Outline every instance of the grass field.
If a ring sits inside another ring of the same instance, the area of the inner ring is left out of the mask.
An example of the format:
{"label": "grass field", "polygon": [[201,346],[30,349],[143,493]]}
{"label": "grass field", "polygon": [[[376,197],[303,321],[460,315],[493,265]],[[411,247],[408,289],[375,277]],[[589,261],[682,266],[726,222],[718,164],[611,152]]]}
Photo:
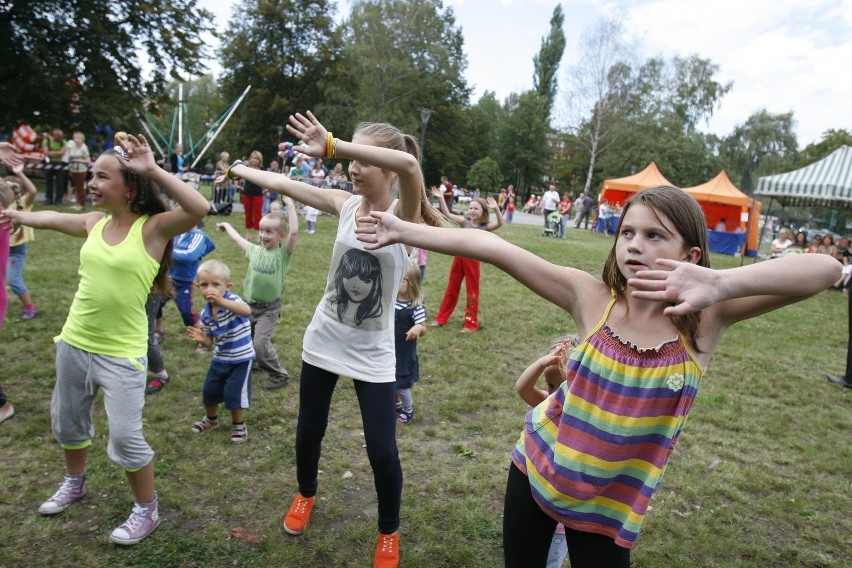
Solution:
{"label": "grass field", "polygon": [[[192,435],[190,425],[202,416],[200,389],[210,356],[195,354],[173,305],[166,307],[168,336],[162,347],[172,381],[164,391],[148,398],[145,411],[146,438],[157,453],[156,468],[162,524],[153,535],[135,547],[119,548],[107,542],[110,531],[127,517],[132,499],[122,471],[106,457],[106,421],[100,401],[95,412],[97,433],[89,465],[89,496],[57,517],[38,515],[38,505],[55,491],[63,474],[61,452],[50,432],[49,404],[54,376],[53,339],[61,329],[76,287],[80,240],[41,230],[31,247],[26,276],[40,313],[34,321],[18,322],[18,300],[11,297],[8,322],[0,332],[0,380],[18,414],[0,427],[0,566],[175,567],[369,567],[376,536],[375,492],[364,448],[358,405],[350,379],[339,381],[323,450],[318,501],[310,528],[300,538],[286,535],[280,523],[296,489],[294,449],[301,339],[323,288],[337,219],[322,216],[315,235],[301,234],[286,285],[283,314],[274,339],[282,360],[296,380],[277,392],[260,388],[266,377],[256,373],[253,404],[246,416],[251,436],[244,446],[231,445],[226,430]],[[842,372],[846,354],[847,308],[843,295],[829,290],[810,300],[744,323],[731,329],[715,357],[632,557],[636,567],[752,566],[843,567],[852,559],[852,393],[825,381],[826,372]],[[575,329],[568,316],[491,266],[482,265],[481,332],[461,335],[462,305],[445,328],[431,330],[420,342],[421,380],[414,388],[417,419],[397,431],[405,478],[401,529],[403,567],[501,567],[502,499],[510,451],[519,434],[526,407],[513,390],[514,379],[556,338]],[[540,227],[509,225],[499,231],[500,236],[545,258],[599,274],[612,240],[573,230],[566,241],[539,237]],[[429,316],[435,316],[452,259],[430,252],[425,283]],[[247,262],[225,235],[215,230],[212,216],[206,229],[219,248],[212,256],[230,264],[238,294]],[[737,267],[741,259],[713,255],[714,267]],[[239,228],[241,215],[226,218]]]}

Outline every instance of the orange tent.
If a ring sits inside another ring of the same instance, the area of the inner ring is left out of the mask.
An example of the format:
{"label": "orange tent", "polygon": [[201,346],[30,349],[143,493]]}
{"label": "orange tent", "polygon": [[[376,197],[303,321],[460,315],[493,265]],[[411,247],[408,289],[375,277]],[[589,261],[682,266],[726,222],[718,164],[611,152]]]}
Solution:
{"label": "orange tent", "polygon": [[715,228],[720,221],[724,220],[726,232],[734,232],[747,233],[747,253],[756,252],[758,236],[757,223],[762,204],[740,191],[732,182],[723,169],[715,178],[701,185],[683,189],[697,200],[704,210],[708,228]]}
{"label": "orange tent", "polygon": [[672,186],[673,184],[662,175],[653,160],[645,169],[640,172],[626,177],[607,180],[605,179],[599,200],[608,199],[611,204],[615,204],[622,206],[627,199],[633,194],[648,187],[660,185],[665,185]]}

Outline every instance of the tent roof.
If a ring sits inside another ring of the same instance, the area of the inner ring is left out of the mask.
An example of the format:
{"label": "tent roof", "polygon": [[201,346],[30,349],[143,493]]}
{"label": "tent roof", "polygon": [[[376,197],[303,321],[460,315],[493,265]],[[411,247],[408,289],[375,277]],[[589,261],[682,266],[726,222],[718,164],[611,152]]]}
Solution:
{"label": "tent roof", "polygon": [[662,175],[653,160],[645,169],[637,173],[627,177],[605,180],[603,185],[603,189],[623,190],[635,192],[648,187],[660,185],[664,185],[673,186],[673,184]]}
{"label": "tent roof", "polygon": [[750,202],[751,198],[738,189],[730,180],[725,171],[723,169],[715,178],[703,184],[687,188],[682,189],[690,194],[698,201],[735,205],[746,205]]}
{"label": "tent roof", "polygon": [[778,200],[782,205],[839,207],[852,208],[852,148],[844,145],[822,159],[800,169],[785,173],[759,178],[755,192],[756,195],[768,196]]}

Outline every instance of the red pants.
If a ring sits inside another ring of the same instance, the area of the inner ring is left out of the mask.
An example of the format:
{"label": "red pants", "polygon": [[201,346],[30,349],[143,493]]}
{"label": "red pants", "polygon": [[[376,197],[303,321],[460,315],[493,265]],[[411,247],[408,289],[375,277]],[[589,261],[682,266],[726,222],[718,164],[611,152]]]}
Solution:
{"label": "red pants", "polygon": [[242,195],[241,200],[244,208],[245,220],[245,228],[259,230],[259,224],[262,216],[263,200],[263,196],[250,196]]}
{"label": "red pants", "polygon": [[435,321],[441,325],[445,325],[452,314],[458,301],[462,279],[465,279],[467,294],[464,321],[464,329],[479,330],[478,313],[480,266],[480,261],[461,257],[455,257],[452,264],[448,284],[441,306]]}

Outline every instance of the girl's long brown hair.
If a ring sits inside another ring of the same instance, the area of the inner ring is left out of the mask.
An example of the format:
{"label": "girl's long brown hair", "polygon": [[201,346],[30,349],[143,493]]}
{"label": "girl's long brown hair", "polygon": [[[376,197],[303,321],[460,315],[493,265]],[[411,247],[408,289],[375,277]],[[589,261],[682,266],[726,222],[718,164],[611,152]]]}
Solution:
{"label": "girl's long brown hair", "polygon": [[[169,208],[159,188],[147,178],[130,171],[122,165],[121,169],[124,182],[131,190],[132,198],[129,204],[130,210],[135,214],[152,216],[161,213],[166,212]],[[152,285],[152,291],[158,293],[165,298],[173,296],[173,288],[168,273],[171,267],[173,259],[173,240],[169,239],[159,264],[159,269]],[[115,150],[110,149],[104,153],[116,154]]]}
{"label": "girl's long brown hair", "polygon": [[[681,189],[671,186],[654,186],[634,194],[625,203],[616,233],[616,239],[620,238],[621,226],[628,210],[635,204],[644,205],[650,209],[663,226],[670,227],[674,224],[673,231],[681,237],[685,248],[698,247],[701,252],[697,264],[704,267],[710,267],[707,245],[707,230],[704,212],[696,200]],[[618,300],[624,300],[627,281],[618,268],[615,253],[614,244],[603,268],[602,281],[614,291]],[[700,320],[700,311],[681,316],[669,316],[671,320],[681,335],[685,337],[694,351],[700,352],[696,342],[698,325]],[[664,215],[666,222],[661,219]]]}

